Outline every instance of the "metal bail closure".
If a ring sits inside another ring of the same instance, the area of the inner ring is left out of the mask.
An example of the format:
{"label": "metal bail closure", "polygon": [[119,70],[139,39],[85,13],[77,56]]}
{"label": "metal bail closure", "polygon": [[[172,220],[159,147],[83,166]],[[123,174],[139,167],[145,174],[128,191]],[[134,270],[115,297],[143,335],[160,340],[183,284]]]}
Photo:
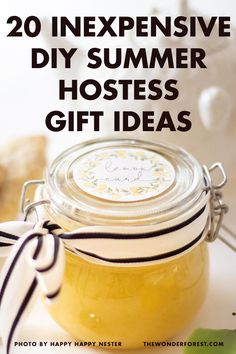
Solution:
{"label": "metal bail closure", "polygon": [[[205,190],[210,192],[210,207],[209,226],[209,230],[206,239],[209,242],[213,242],[217,237],[223,220],[224,214],[228,212],[228,206],[223,202],[223,198],[222,193],[220,190],[227,182],[227,177],[224,168],[222,164],[216,161],[212,166],[208,168],[207,166],[203,165],[203,171],[206,182],[206,186]],[[211,173],[218,168],[222,176],[222,180],[218,184],[214,184],[212,178]]]}
{"label": "metal bail closure", "polygon": [[35,212],[37,219],[37,221],[40,221],[37,211],[37,207],[43,204],[50,204],[50,200],[43,200],[35,202],[32,202],[28,199],[26,199],[28,189],[33,186],[37,186],[38,185],[43,184],[46,182],[43,180],[31,180],[26,182],[25,182],[23,186],[20,201],[20,212],[22,213],[24,222],[25,221],[27,221],[28,216],[33,212]]}

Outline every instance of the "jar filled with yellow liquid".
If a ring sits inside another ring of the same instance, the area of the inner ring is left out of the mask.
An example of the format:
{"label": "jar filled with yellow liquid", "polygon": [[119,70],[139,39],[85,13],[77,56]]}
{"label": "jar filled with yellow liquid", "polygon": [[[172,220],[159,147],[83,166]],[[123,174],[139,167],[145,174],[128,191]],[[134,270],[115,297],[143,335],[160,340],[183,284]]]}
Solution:
{"label": "jar filled with yellow liquid", "polygon": [[[47,171],[43,183],[37,188],[35,200],[37,207],[37,213],[40,218],[47,218],[58,224],[66,231],[84,230],[83,236],[72,248],[66,247],[66,266],[62,288],[57,300],[47,307],[54,319],[67,331],[80,340],[122,349],[143,347],[146,341],[164,341],[172,338],[188,325],[199,310],[206,296],[208,284],[208,261],[207,242],[214,239],[219,228],[224,210],[221,195],[217,190],[225,184],[226,179],[222,164],[216,163],[210,169],[201,166],[193,156],[179,147],[136,140],[122,139],[110,139],[92,141],[72,147],[56,158]],[[223,174],[222,182],[215,186],[211,179],[211,170],[216,168]]]}

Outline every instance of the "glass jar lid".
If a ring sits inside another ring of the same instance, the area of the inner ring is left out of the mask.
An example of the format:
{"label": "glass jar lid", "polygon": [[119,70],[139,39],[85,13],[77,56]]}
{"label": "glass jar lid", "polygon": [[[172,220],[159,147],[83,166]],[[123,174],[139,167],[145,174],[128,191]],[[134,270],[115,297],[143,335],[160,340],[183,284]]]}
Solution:
{"label": "glass jar lid", "polygon": [[77,145],[65,151],[55,159],[47,171],[44,192],[46,198],[50,199],[52,208],[70,219],[89,225],[116,225],[121,223],[125,225],[139,225],[145,223],[154,224],[172,219],[193,208],[201,196],[204,188],[204,182],[202,168],[195,158],[181,148],[175,146],[138,140],[122,139],[108,139],[104,140],[95,140],[82,144]]}

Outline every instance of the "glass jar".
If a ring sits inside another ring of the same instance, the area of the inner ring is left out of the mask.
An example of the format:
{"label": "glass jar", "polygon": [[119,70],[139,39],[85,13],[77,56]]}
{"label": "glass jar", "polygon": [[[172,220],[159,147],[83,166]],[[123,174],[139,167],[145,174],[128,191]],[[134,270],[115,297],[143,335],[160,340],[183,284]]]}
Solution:
{"label": "glass jar", "polygon": [[[67,331],[80,340],[92,342],[111,348],[132,348],[143,347],[145,341],[164,341],[174,336],[189,323],[199,310],[206,296],[208,283],[208,263],[207,240],[213,240],[219,228],[225,207],[217,190],[225,184],[226,178],[221,164],[216,164],[210,169],[202,168],[192,155],[179,147],[136,140],[122,139],[93,141],[70,148],[57,157],[46,172],[45,179],[37,189],[34,202],[28,207],[27,213],[35,207],[39,218],[49,219],[60,225],[66,231],[80,230],[85,236],[71,248],[65,242],[66,254],[66,266],[63,284],[58,300],[47,307],[54,319]],[[211,180],[211,169],[219,167],[224,179],[216,187]]]}

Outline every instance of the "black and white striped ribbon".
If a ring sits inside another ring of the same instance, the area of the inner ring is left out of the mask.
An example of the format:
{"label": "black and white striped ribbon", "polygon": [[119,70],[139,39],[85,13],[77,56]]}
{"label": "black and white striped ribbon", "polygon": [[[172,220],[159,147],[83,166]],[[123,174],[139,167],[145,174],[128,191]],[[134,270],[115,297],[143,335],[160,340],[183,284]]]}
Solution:
{"label": "black and white striped ribbon", "polygon": [[19,330],[39,292],[44,294],[48,301],[55,301],[59,293],[63,281],[64,267],[64,252],[65,248],[84,258],[88,261],[106,265],[129,266],[145,265],[163,261],[181,255],[201,242],[205,236],[209,209],[208,204],[204,204],[201,208],[178,222],[165,224],[156,231],[156,225],[144,227],[133,228],[96,226],[92,227],[83,227],[73,232],[65,233],[59,226],[48,221],[43,221],[36,224],[18,221],[0,224],[0,256],[8,256],[1,273],[0,282],[0,334],[3,340],[6,354],[10,353],[13,348],[12,344],[17,337]]}
{"label": "black and white striped ribbon", "polygon": [[58,235],[63,231],[57,227],[58,232],[52,233],[44,226],[45,222],[35,225],[28,222],[9,222],[1,224],[0,229],[0,255],[5,256],[9,253],[1,273],[0,282],[0,334],[2,338],[6,353],[10,353],[14,338],[16,338],[21,324],[25,319],[38,295],[39,289],[43,293],[50,299],[54,297],[58,294],[63,279],[64,267],[64,246],[62,241]]}

